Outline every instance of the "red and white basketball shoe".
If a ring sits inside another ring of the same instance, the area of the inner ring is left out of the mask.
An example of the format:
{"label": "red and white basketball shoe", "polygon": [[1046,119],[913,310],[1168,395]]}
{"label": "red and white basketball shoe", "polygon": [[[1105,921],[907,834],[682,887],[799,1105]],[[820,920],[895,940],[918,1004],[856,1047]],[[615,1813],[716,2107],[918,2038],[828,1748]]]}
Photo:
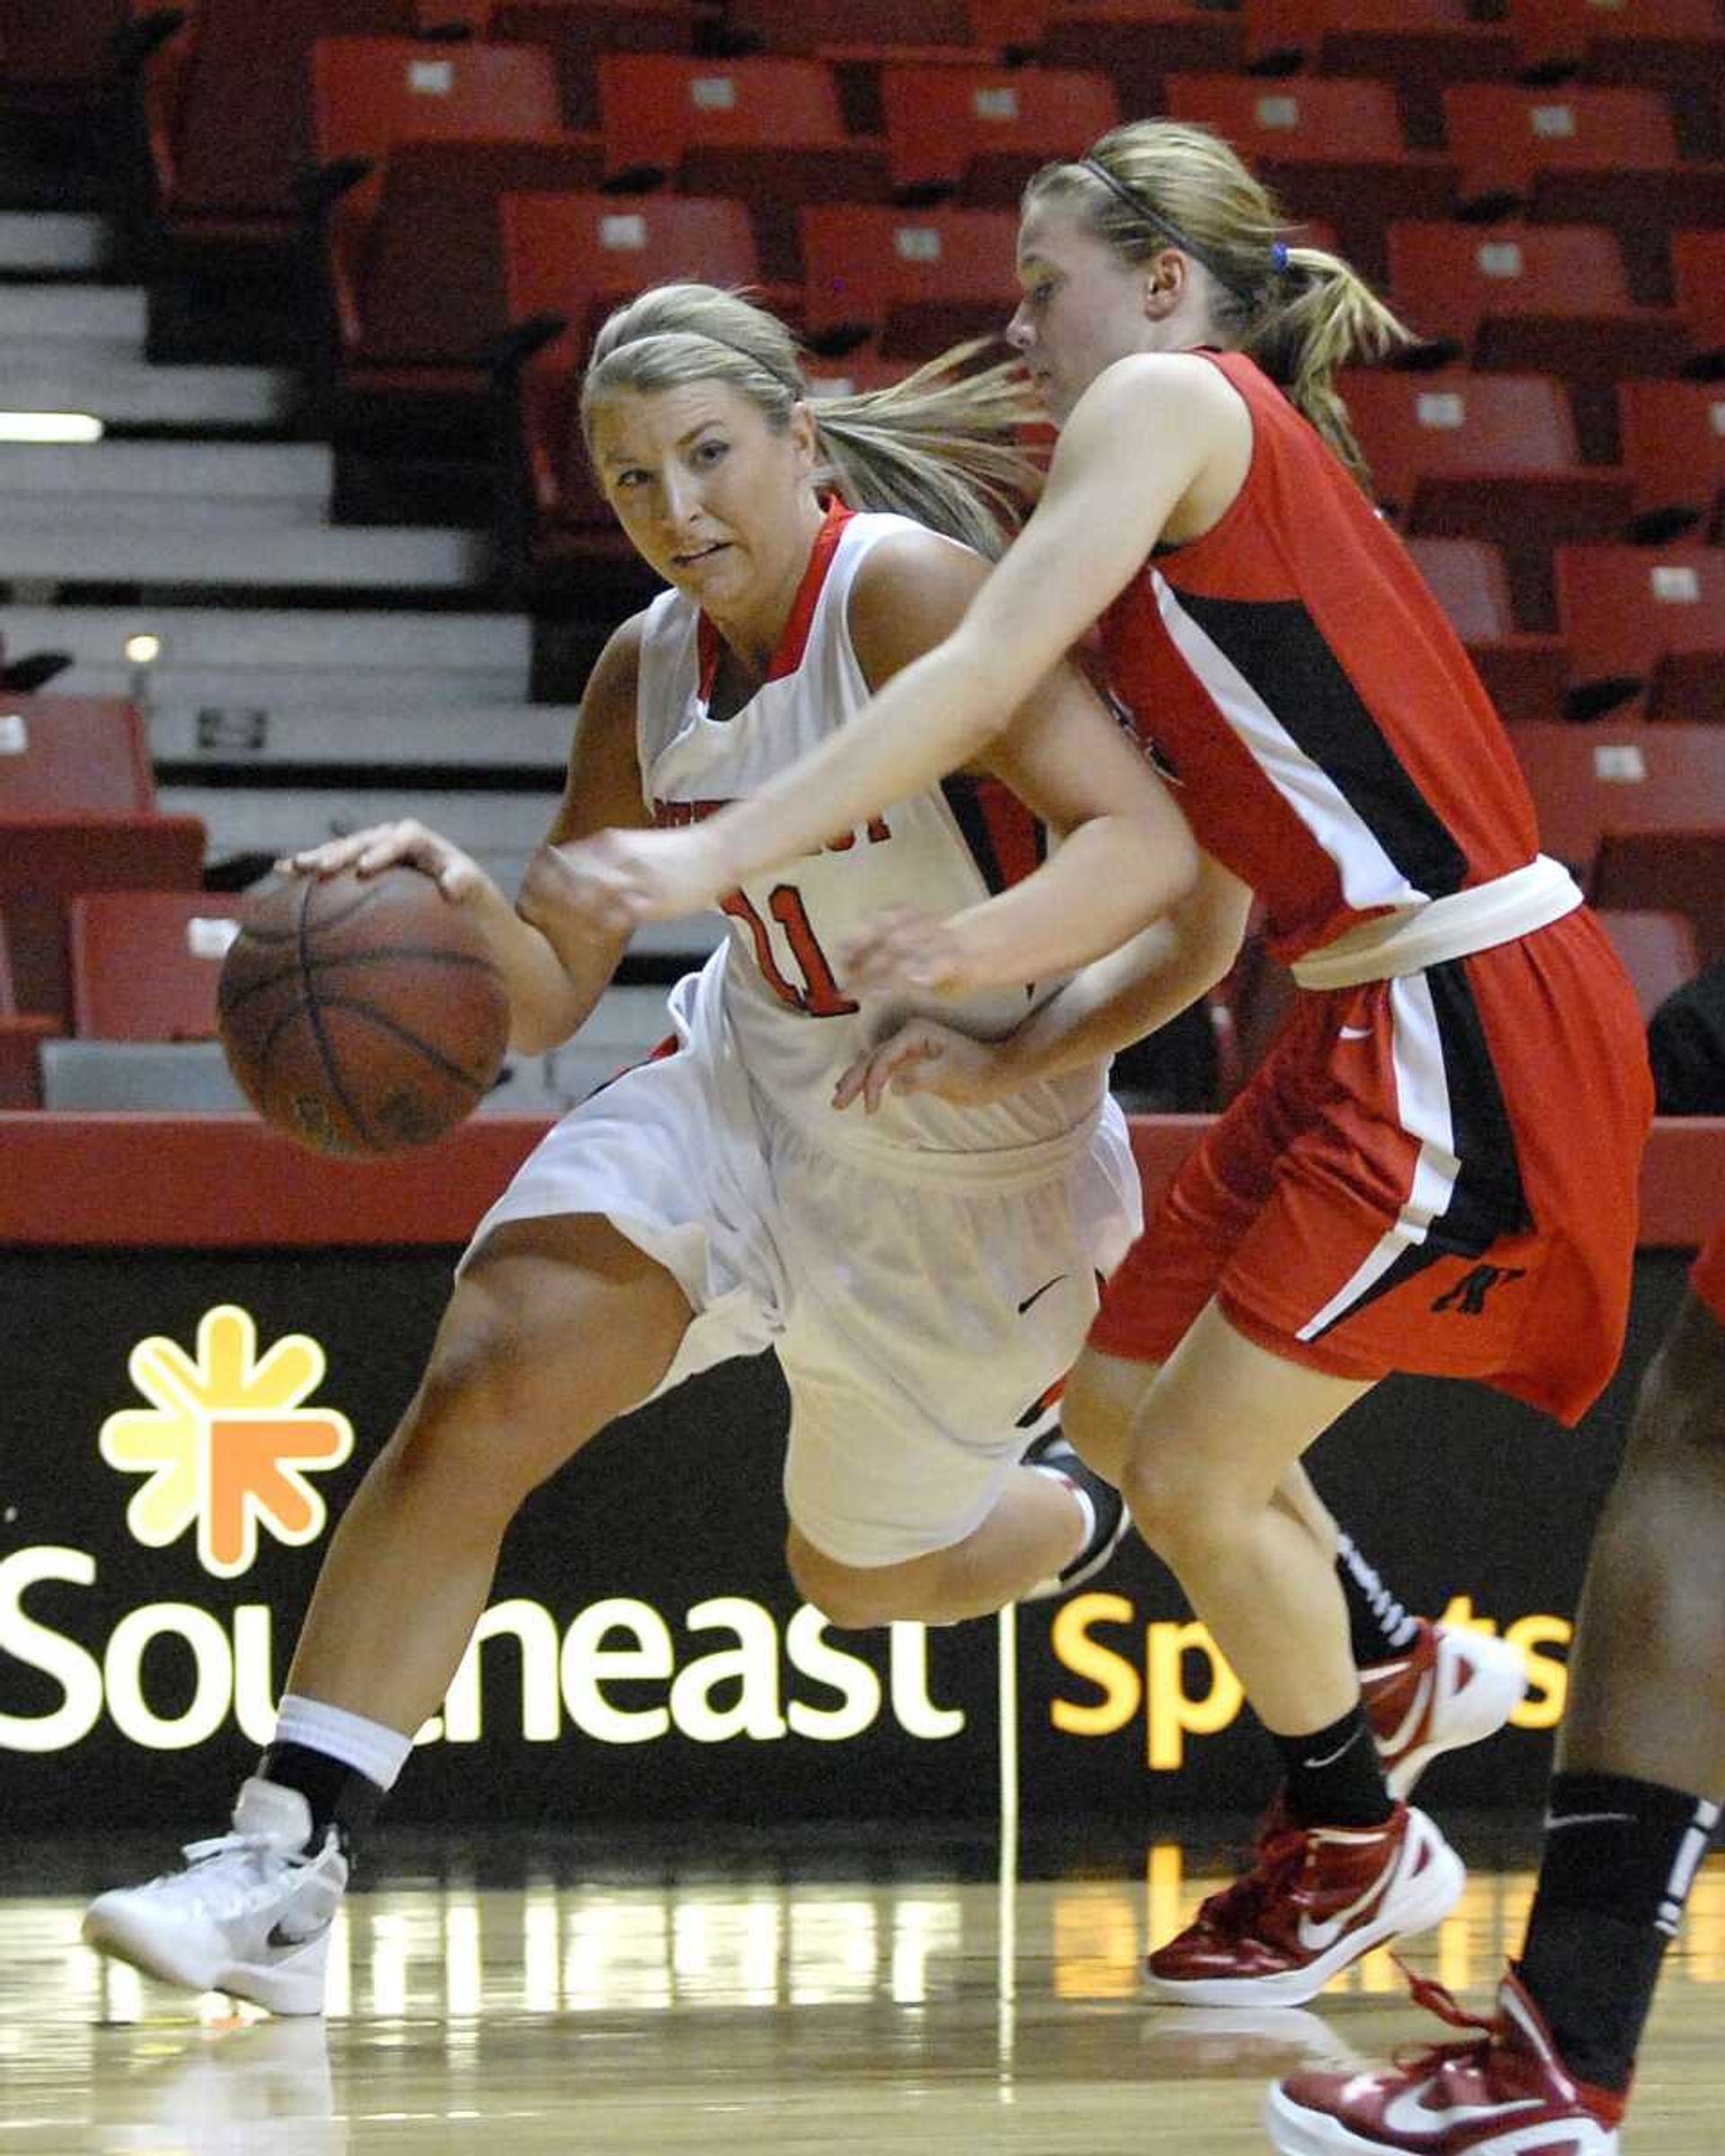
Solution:
{"label": "red and white basketball shoe", "polygon": [[1296,2006],[1316,1995],[1332,1977],[1382,1943],[1435,1925],[1455,1907],[1465,1883],[1464,1867],[1432,1823],[1421,1813],[1399,1803],[1388,1821],[1374,1827],[1299,1827],[1277,1808],[1261,1830],[1254,1869],[1204,1904],[1194,1923],[1148,1957],[1148,1991],[1162,2001],[1201,2006]]}
{"label": "red and white basketball shoe", "polygon": [[1527,1690],[1523,1657],[1516,1647],[1468,1627],[1446,1625],[1421,1619],[1416,1639],[1394,1660],[1360,1672],[1362,1699],[1392,1795],[1405,1801],[1429,1761],[1444,1752],[1478,1742],[1502,1727]]}
{"label": "red and white basketball shoe", "polygon": [[1562,2064],[1538,2008],[1512,1972],[1499,1985],[1495,2019],[1488,2021],[1464,2012],[1439,1985],[1414,1979],[1413,1996],[1453,2026],[1480,2032],[1470,2040],[1438,2046],[1402,2066],[1366,2072],[1303,2069],[1271,2086],[1264,2120],[1278,2156],[1617,2156],[1623,2098],[1579,2082]]}

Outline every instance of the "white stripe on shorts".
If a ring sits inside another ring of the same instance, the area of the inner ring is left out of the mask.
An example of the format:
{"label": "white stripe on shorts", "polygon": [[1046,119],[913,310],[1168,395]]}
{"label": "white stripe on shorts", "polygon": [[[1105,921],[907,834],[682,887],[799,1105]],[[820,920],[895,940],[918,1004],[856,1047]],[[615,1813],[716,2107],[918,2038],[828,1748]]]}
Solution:
{"label": "white stripe on shorts", "polygon": [[1405,1250],[1424,1243],[1432,1223],[1448,1209],[1460,1174],[1438,1023],[1425,975],[1414,973],[1389,984],[1392,1047],[1400,1125],[1420,1145],[1410,1191],[1394,1222],[1341,1288],[1296,1334],[1302,1341],[1314,1339],[1359,1302]]}

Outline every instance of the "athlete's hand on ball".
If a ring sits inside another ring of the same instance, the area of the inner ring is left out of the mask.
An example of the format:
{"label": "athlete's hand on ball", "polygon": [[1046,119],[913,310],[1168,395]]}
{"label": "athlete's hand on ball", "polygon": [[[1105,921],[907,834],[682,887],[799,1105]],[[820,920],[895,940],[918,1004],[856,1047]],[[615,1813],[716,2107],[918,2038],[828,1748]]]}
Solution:
{"label": "athlete's hand on ball", "polygon": [[605,830],[584,841],[542,851],[529,876],[535,908],[572,913],[593,930],[615,934],[647,920],[677,918],[713,906],[730,883],[717,849],[697,826],[668,831]]}
{"label": "athlete's hand on ball", "polygon": [[975,985],[969,977],[967,943],[956,922],[907,906],[883,910],[840,947],[839,973],[846,991],[875,994],[898,993],[961,996]]}
{"label": "athlete's hand on ball", "polygon": [[351,870],[364,879],[396,864],[414,867],[434,879],[447,899],[460,905],[469,902],[491,882],[482,869],[467,854],[437,833],[415,820],[406,819],[369,827],[284,857],[273,864],[278,874],[326,878]]}
{"label": "athlete's hand on ball", "polygon": [[927,1019],[908,1021],[845,1070],[834,1091],[833,1107],[842,1109],[862,1099],[866,1115],[877,1112],[889,1090],[899,1093],[927,1092],[962,1106],[986,1106],[1015,1090],[1004,1059],[995,1047]]}

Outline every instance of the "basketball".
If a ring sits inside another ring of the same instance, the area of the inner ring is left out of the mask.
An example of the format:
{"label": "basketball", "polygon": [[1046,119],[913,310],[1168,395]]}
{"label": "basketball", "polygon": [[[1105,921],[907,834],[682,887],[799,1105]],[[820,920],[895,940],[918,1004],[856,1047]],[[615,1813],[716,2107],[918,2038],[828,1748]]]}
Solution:
{"label": "basketball", "polygon": [[396,865],[363,879],[349,870],[325,879],[297,878],[256,894],[224,964],[217,989],[218,1024],[227,1062],[243,1091],[266,1122],[305,1146],[326,1153],[380,1157],[427,1144],[470,1114],[496,1078],[507,1045],[510,1012],[502,978],[478,929],[461,906],[445,898],[431,876]]}

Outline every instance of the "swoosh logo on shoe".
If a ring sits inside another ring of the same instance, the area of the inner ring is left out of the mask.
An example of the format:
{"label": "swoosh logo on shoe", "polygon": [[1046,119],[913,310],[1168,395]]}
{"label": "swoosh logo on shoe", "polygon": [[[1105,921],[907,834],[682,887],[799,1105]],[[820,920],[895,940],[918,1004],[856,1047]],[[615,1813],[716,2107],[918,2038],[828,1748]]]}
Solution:
{"label": "swoosh logo on shoe", "polygon": [[266,1948],[280,1952],[286,1952],[302,1948],[313,1942],[330,1928],[329,1919],[321,1923],[314,1924],[309,1930],[296,1933],[287,1931],[284,1922],[278,1922],[266,1939]]}
{"label": "swoosh logo on shoe", "polygon": [[1304,1950],[1315,1954],[1326,1951],[1339,1940],[1345,1930],[1384,1895],[1399,1868],[1399,1859],[1387,1862],[1362,1895],[1333,1917],[1321,1922],[1302,1913],[1297,1929],[1298,1942]]}
{"label": "swoosh logo on shoe", "polygon": [[1428,1669],[1419,1678],[1413,1701],[1407,1713],[1393,1735],[1380,1740],[1379,1748],[1382,1754],[1393,1758],[1418,1731],[1432,1699],[1435,1681],[1433,1672]]}
{"label": "swoosh logo on shoe", "polygon": [[1429,2081],[1402,2092],[1386,2106],[1382,2118],[1384,2129],[1398,2135],[1428,2137],[1485,2120],[1507,2119],[1512,2115],[1544,2109],[1545,2099],[1538,2097],[1501,2102],[1432,2108],[1421,2100],[1421,2090],[1431,2086]]}
{"label": "swoosh logo on shoe", "polygon": [[1017,1314],[1023,1316],[1044,1294],[1069,1276],[1064,1271],[1045,1283],[1017,1305]]}

